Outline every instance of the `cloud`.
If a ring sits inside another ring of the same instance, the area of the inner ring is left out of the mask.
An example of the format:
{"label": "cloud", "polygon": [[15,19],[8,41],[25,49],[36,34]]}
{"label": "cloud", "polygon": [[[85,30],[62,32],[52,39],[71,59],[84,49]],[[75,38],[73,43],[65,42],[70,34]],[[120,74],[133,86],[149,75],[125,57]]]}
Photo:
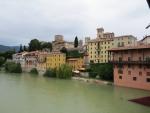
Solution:
{"label": "cloud", "polygon": [[131,0],[73,0],[32,0],[12,0],[14,1],[6,0],[0,0],[0,44],[11,45],[28,44],[31,39],[36,37],[41,40],[52,41],[55,34],[63,34],[66,40],[73,40],[76,35],[81,39],[84,39],[85,36],[90,36],[94,38],[96,35],[96,27],[104,27],[106,31],[113,32],[117,35],[132,34],[140,38],[149,33],[149,30],[145,30],[146,24],[150,23],[149,19],[150,15],[149,16],[150,11],[148,8],[146,1],[142,0],[133,0],[131,3]]}

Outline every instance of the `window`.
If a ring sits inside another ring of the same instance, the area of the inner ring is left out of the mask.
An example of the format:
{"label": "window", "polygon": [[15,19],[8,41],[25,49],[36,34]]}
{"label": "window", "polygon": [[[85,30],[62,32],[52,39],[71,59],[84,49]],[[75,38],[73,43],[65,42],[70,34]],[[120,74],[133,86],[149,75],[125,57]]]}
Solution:
{"label": "window", "polygon": [[119,76],[119,79],[122,79],[122,76]]}
{"label": "window", "polygon": [[136,81],[138,79],[135,77],[133,77],[133,81]]}
{"label": "window", "polygon": [[147,72],[147,76],[150,76],[150,72]]}
{"label": "window", "polygon": [[139,72],[139,75],[142,76],[142,72]]}
{"label": "window", "polygon": [[131,71],[128,71],[128,75],[131,75]]}
{"label": "window", "polygon": [[128,68],[131,68],[131,64],[128,64]]}
{"label": "window", "polygon": [[140,70],[142,67],[141,63],[139,66]]}
{"label": "window", "polygon": [[118,72],[119,74],[123,74],[123,70],[119,69]]}
{"label": "window", "polygon": [[150,78],[147,78],[146,81],[149,82],[150,82]]}
{"label": "window", "polygon": [[128,57],[128,61],[131,61],[131,57]]}
{"label": "window", "polygon": [[139,61],[141,61],[141,57],[139,57]]}

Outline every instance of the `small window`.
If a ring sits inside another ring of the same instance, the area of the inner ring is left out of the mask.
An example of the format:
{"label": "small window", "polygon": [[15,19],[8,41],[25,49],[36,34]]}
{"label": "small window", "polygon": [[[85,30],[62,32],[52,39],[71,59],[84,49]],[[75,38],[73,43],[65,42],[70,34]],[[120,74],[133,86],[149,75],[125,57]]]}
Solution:
{"label": "small window", "polygon": [[150,72],[147,72],[147,76],[150,76]]}
{"label": "small window", "polygon": [[142,67],[141,63],[139,66],[140,70]]}
{"label": "small window", "polygon": [[131,66],[132,65],[128,64],[128,68],[131,68]]}
{"label": "small window", "polygon": [[133,77],[133,80],[136,81],[138,79],[135,77]]}
{"label": "small window", "polygon": [[119,76],[119,79],[122,79],[122,76]]}
{"label": "small window", "polygon": [[142,76],[142,72],[139,72],[139,75]]}
{"label": "small window", "polygon": [[147,78],[146,81],[149,82],[150,82],[150,78]]}
{"label": "small window", "polygon": [[128,75],[131,75],[131,71],[128,71]]}

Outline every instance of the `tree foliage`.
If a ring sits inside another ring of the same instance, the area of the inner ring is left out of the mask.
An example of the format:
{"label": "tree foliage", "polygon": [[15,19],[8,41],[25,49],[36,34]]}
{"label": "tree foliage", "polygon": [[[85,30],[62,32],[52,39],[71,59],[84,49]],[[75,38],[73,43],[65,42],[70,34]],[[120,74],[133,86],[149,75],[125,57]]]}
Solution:
{"label": "tree foliage", "polygon": [[105,63],[107,64],[91,64],[91,67],[90,65],[92,72],[96,72],[99,76],[100,79],[109,80],[113,80],[113,65],[111,64]]}
{"label": "tree foliage", "polygon": [[69,65],[65,64],[61,65],[57,70],[56,73],[56,77],[62,79],[68,79],[72,77],[72,69]]}
{"label": "tree foliage", "polygon": [[29,51],[33,51],[40,50],[40,44],[39,40],[35,39],[34,39],[30,41],[29,46]]}
{"label": "tree foliage", "polygon": [[31,74],[35,74],[38,75],[38,70],[36,68],[32,68],[30,72]]}
{"label": "tree foliage", "polygon": [[76,35],[74,42],[74,47],[77,48],[78,46],[78,37]]}
{"label": "tree foliage", "polygon": [[21,43],[20,46],[19,52],[23,52],[23,48]]}
{"label": "tree foliage", "polygon": [[0,57],[0,68],[5,62],[5,58],[1,56]]}
{"label": "tree foliage", "polygon": [[56,77],[56,69],[47,69],[45,73],[44,74],[45,77]]}
{"label": "tree foliage", "polygon": [[17,63],[12,62],[8,62],[5,64],[5,68],[6,72],[15,73],[22,73],[22,71],[21,64],[19,63],[15,64]]}

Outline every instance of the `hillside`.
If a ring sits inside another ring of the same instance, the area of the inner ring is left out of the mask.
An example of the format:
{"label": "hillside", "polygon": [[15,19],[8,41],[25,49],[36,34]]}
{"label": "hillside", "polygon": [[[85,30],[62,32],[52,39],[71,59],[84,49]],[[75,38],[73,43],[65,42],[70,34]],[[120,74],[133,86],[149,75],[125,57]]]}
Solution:
{"label": "hillside", "polygon": [[17,52],[19,50],[19,46],[8,46],[0,45],[0,52],[4,52],[10,50],[14,50],[14,48]]}

